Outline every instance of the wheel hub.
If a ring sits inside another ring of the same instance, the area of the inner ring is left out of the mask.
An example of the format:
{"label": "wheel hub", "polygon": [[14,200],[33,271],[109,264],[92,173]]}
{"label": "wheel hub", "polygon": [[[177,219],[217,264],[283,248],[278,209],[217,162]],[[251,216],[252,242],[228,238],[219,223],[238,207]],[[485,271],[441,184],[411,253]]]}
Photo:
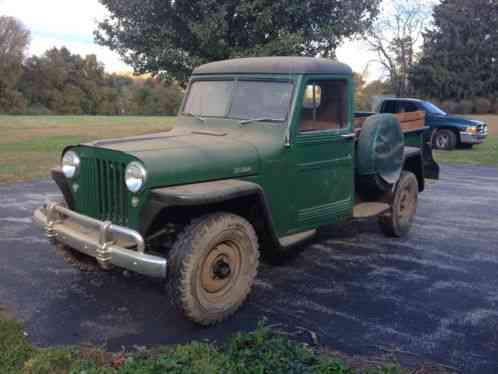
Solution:
{"label": "wheel hub", "polygon": [[438,146],[441,148],[443,148],[447,146],[449,142],[449,139],[447,135],[439,135],[438,140]]}
{"label": "wheel hub", "polygon": [[231,271],[230,264],[226,263],[223,257],[213,266],[213,274],[219,279],[224,279],[231,275]]}
{"label": "wheel hub", "polygon": [[241,261],[239,249],[236,245],[230,242],[222,242],[211,249],[202,264],[200,281],[202,289],[210,294],[221,294],[231,287],[231,286],[236,280],[240,266]]}

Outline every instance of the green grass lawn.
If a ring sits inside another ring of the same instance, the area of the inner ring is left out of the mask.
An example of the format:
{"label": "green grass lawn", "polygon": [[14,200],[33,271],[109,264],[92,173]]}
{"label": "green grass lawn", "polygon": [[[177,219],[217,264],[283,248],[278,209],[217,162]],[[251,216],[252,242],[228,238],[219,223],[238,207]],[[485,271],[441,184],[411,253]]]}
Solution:
{"label": "green grass lawn", "polygon": [[[49,177],[50,168],[59,162],[60,154],[65,145],[80,143],[98,139],[136,135],[167,130],[171,129],[175,121],[175,117],[119,117],[97,116],[0,116],[0,183],[8,183]],[[476,146],[470,150],[457,150],[450,152],[435,152],[435,156],[438,162],[445,163],[459,163],[498,166],[498,116],[470,116],[486,121],[490,127],[490,135],[484,144]]]}
{"label": "green grass lawn", "polygon": [[435,151],[434,156],[438,163],[459,164],[484,165],[491,166],[498,166],[498,136],[488,136],[484,143],[479,145],[475,145],[472,149],[456,149],[452,151]]}
{"label": "green grass lawn", "polygon": [[[344,374],[360,372],[352,369],[331,355],[315,351],[302,344],[294,342],[282,335],[273,332],[262,326],[252,332],[234,335],[226,344],[216,345],[205,342],[195,342],[185,345],[162,347],[138,353],[110,353],[98,348],[89,346],[57,348],[36,348],[30,345],[23,335],[21,325],[0,312],[0,373],[5,374],[158,374],[166,373],[179,374],[231,374]],[[378,364],[369,362],[355,364],[364,373],[381,373],[392,374],[404,372],[395,364]],[[427,371],[416,371],[423,374]]]}
{"label": "green grass lawn", "polygon": [[175,122],[175,117],[117,117],[95,116],[0,116],[0,183],[6,183],[43,178],[48,178],[50,168],[59,162],[60,154],[65,145],[82,143],[98,139],[137,135],[154,132],[170,130]]}
{"label": "green grass lawn", "polygon": [[483,144],[476,145],[471,149],[458,149],[451,151],[435,151],[434,154],[435,158],[439,163],[460,164],[485,165],[490,166],[498,166],[498,115],[467,115],[468,118],[480,120],[488,124],[489,132],[488,137]]}

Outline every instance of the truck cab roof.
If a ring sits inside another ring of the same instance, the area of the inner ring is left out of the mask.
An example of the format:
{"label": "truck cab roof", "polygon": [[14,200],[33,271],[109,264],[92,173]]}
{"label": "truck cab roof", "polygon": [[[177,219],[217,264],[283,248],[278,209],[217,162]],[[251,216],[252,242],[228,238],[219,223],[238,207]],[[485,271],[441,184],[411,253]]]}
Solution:
{"label": "truck cab roof", "polygon": [[193,75],[239,74],[324,74],[348,76],[352,76],[352,69],[347,65],[330,59],[306,57],[259,57],[255,58],[243,58],[214,62],[199,66],[193,71]]}
{"label": "truck cab roof", "polygon": [[420,99],[414,98],[387,98],[389,97],[382,99],[383,103],[385,101],[407,101],[418,102],[422,102],[425,101]]}

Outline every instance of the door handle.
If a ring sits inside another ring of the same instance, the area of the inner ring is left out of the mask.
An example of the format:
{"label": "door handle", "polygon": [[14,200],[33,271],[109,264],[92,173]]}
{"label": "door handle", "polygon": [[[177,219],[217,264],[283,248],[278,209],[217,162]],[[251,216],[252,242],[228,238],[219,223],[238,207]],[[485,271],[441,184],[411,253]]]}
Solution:
{"label": "door handle", "polygon": [[356,134],[354,133],[348,133],[350,134],[345,134],[341,135],[342,138],[347,139],[351,139],[356,137]]}

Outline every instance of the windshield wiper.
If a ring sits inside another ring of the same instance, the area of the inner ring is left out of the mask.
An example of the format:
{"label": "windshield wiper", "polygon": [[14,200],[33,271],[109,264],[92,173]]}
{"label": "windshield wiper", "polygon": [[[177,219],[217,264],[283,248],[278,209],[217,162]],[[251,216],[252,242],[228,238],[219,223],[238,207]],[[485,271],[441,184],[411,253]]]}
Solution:
{"label": "windshield wiper", "polygon": [[198,120],[204,123],[206,123],[206,119],[198,115],[193,113],[187,112],[188,113],[184,113],[184,115],[196,118]]}
{"label": "windshield wiper", "polygon": [[255,122],[282,122],[286,120],[283,118],[268,118],[264,117],[262,118],[256,118],[244,120],[239,121],[240,124],[243,125]]}

